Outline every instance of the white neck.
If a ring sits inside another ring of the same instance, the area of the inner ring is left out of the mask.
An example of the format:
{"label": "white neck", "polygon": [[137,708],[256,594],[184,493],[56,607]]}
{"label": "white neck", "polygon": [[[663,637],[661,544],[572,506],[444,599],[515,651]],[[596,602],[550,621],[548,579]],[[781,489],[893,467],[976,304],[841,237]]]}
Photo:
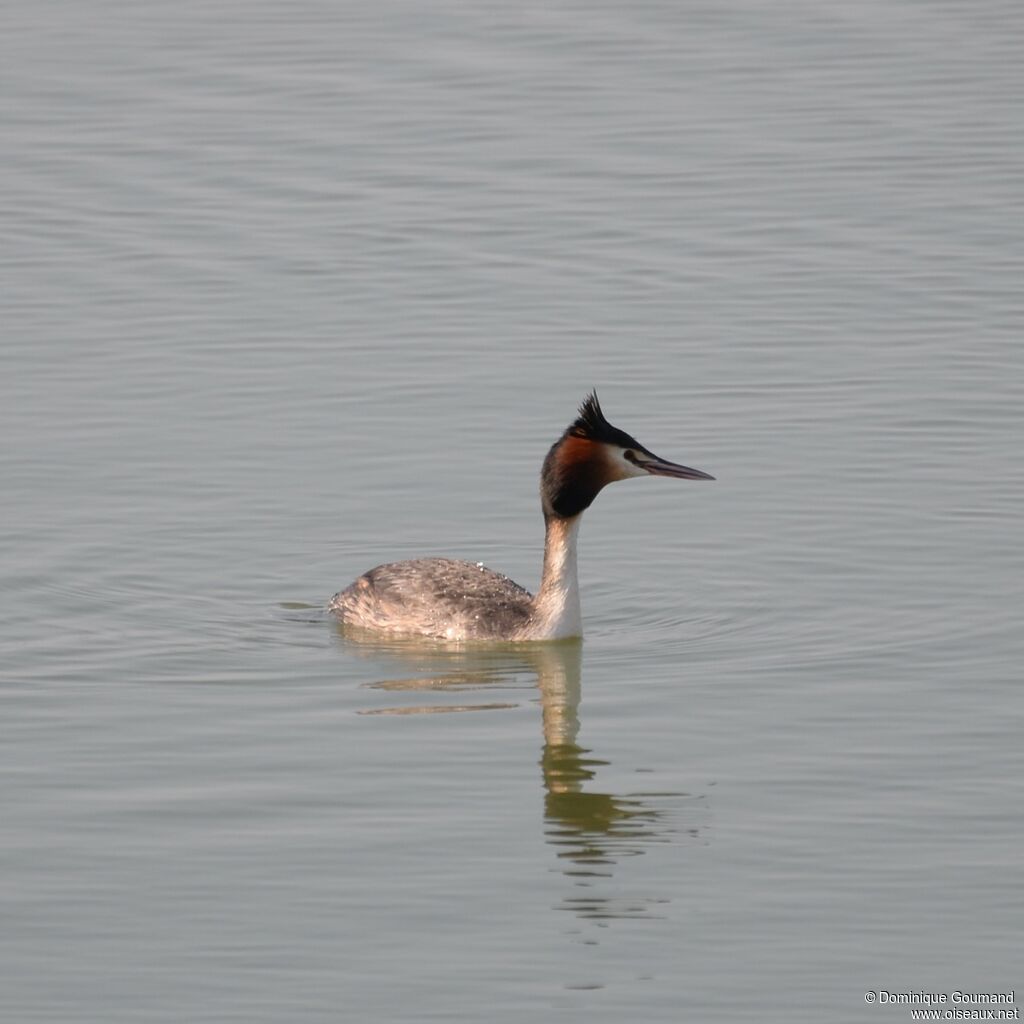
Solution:
{"label": "white neck", "polygon": [[540,588],[534,602],[534,613],[530,628],[531,639],[560,639],[582,636],[582,624],[577,569],[576,545],[580,516],[569,519],[551,518],[546,521],[546,529],[543,570]]}

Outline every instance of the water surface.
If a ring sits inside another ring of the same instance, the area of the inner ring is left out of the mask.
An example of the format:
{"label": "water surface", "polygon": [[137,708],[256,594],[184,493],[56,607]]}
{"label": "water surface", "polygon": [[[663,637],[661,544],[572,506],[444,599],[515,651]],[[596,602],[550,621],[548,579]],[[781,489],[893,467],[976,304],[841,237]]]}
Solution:
{"label": "water surface", "polygon": [[[1022,469],[1021,14],[1014,3],[498,5],[182,4],[58,3],[12,5],[4,34],[0,525],[6,569],[1,596],[3,1017],[21,1021],[845,1021],[909,1019],[906,1007],[866,1006],[864,991],[1019,990],[1024,821]],[[581,530],[584,645],[458,650],[352,641],[321,611],[330,594],[379,561],[434,553],[480,560],[533,588],[540,570],[539,463],[592,385],[611,419],[663,456],[713,472],[717,482],[632,481],[602,493]]]}

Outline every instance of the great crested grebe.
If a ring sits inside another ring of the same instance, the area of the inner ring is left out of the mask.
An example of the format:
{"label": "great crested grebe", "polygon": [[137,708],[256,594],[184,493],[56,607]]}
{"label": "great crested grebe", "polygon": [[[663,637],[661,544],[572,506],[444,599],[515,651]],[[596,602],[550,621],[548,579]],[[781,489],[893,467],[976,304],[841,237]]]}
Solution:
{"label": "great crested grebe", "polygon": [[632,477],[654,475],[697,480],[714,480],[709,474],[658,458],[630,435],[607,423],[594,392],[579,407],[579,415],[548,451],[541,470],[540,492],[545,525],[544,559],[540,589],[535,597],[505,576],[474,563],[444,558],[426,558],[391,563],[372,568],[331,599],[328,607],[343,623],[372,631],[456,641],[541,641],[581,637],[582,629],[577,570],[576,542],[581,516],[606,484]]}

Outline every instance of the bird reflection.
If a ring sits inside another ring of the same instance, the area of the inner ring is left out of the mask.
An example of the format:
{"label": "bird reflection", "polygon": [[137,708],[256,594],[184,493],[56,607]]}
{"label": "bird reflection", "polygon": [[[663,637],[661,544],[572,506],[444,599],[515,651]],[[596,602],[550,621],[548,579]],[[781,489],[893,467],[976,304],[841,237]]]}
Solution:
{"label": "bird reflection", "polygon": [[[599,878],[611,878],[616,861],[644,853],[646,845],[669,842],[686,836],[697,839],[706,810],[704,800],[679,793],[614,795],[588,786],[601,767],[609,764],[578,743],[581,690],[581,646],[571,645],[550,646],[539,652],[538,682],[541,698],[544,745],[540,763],[545,785],[545,819],[547,840],[557,849],[565,874],[573,879],[580,893],[565,899],[562,906],[582,916],[597,919],[652,916],[662,900],[657,898],[633,899],[612,898],[602,894]],[[685,805],[691,822],[681,826],[681,810]]]}
{"label": "bird reflection", "polygon": [[442,648],[415,641],[365,644],[343,632],[348,647],[369,655],[385,654],[415,668],[419,674],[380,680],[366,685],[377,691],[415,693],[429,699],[414,705],[391,705],[360,712],[372,715],[478,711],[517,707],[518,703],[503,701],[438,703],[435,696],[485,692],[494,697],[497,691],[523,688],[523,675],[539,690],[544,740],[540,761],[544,790],[545,837],[555,850],[562,873],[573,882],[573,891],[565,896],[560,908],[593,920],[654,916],[664,900],[656,896],[629,898],[604,892],[619,860],[643,854],[649,845],[698,840],[707,817],[706,800],[683,793],[628,793],[619,795],[598,790],[595,780],[600,769],[610,765],[579,744],[582,646],[578,641],[532,645]]}
{"label": "bird reflection", "polygon": [[[547,659],[546,670],[538,674],[545,742],[540,762],[545,786],[545,813],[551,842],[562,847],[561,855],[582,866],[612,863],[611,848],[627,837],[653,838],[657,831],[642,824],[657,822],[661,814],[638,799],[593,791],[584,787],[608,761],[587,756],[592,752],[576,743],[579,728],[580,678],[579,644],[574,650],[556,652],[557,656]],[[640,851],[617,849],[618,855]]]}

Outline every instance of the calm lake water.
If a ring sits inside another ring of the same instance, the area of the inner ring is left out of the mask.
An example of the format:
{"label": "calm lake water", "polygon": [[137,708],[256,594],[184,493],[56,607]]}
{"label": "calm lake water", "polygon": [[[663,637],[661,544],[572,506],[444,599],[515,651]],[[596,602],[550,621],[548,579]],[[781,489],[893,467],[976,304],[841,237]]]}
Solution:
{"label": "calm lake water", "polygon": [[[865,992],[1020,992],[1024,916],[1024,545],[1024,298],[1024,11],[1017,2],[509,4],[118,2],[9,3],[3,33],[0,535],[0,707],[0,1009],[6,1022],[908,1021],[909,1007],[865,1004]],[[437,553],[479,560],[536,586],[542,533],[536,486],[541,457],[594,385],[610,419],[662,455],[715,474],[715,484],[631,481],[602,494],[582,525],[583,645],[464,650],[353,642],[322,611],[330,594],[379,561]]]}

